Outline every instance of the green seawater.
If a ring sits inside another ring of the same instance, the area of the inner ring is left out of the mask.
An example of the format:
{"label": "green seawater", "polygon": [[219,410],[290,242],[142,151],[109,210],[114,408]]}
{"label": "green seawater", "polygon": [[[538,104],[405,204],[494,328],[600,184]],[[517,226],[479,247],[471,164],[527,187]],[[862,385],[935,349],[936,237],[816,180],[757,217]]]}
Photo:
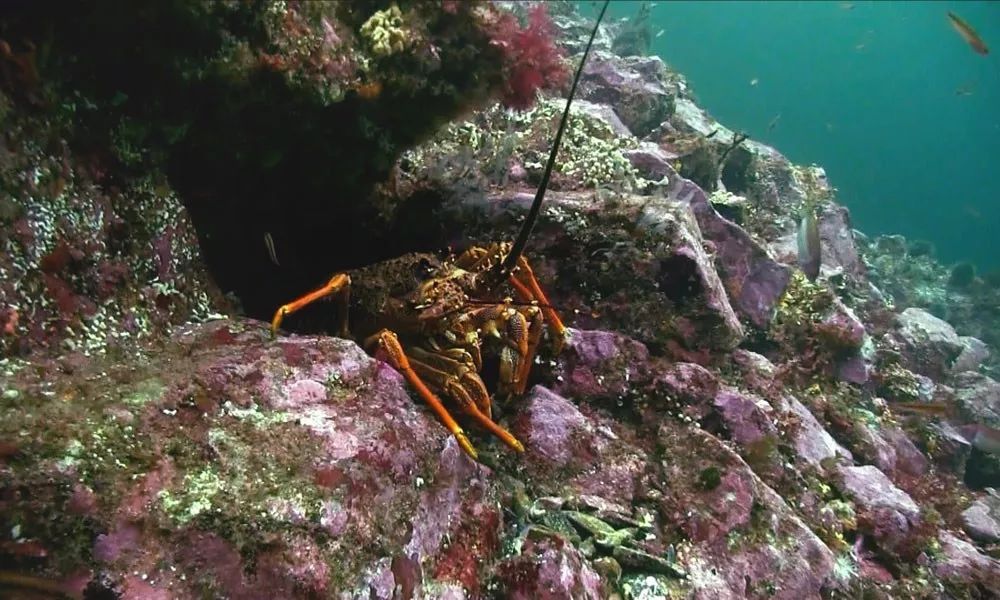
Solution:
{"label": "green seawater", "polygon": [[[655,2],[648,24],[654,36],[651,50],[686,77],[700,105],[726,126],[775,147],[795,163],[823,165],[838,192],[838,201],[851,209],[854,227],[871,236],[894,233],[932,242],[941,262],[973,261],[981,271],[1000,268],[1000,2],[865,2],[772,1],[768,2],[704,2]],[[945,14],[952,10],[974,27],[991,51],[988,56],[977,55],[951,27]],[[608,12],[609,19],[636,16],[640,2],[615,1]],[[580,4],[586,14],[597,10],[590,1]]]}

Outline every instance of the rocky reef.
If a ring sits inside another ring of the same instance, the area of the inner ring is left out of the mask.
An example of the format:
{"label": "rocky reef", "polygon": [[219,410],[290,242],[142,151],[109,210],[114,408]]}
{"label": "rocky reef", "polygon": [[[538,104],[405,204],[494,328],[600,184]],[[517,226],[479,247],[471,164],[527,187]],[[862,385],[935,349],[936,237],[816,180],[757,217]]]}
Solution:
{"label": "rocky reef", "polygon": [[[582,78],[546,203],[526,253],[549,298],[570,327],[568,343],[557,355],[545,343],[526,394],[495,405],[494,414],[526,447],[520,455],[468,424],[481,460],[471,460],[390,365],[332,332],[334,310],[322,303],[286,320],[297,332],[272,338],[267,321],[276,307],[345,268],[360,276],[388,257],[512,239],[531,203],[564,103],[566,76],[594,26],[569,3],[372,2],[165,2],[129,9],[88,1],[51,15],[36,2],[15,3],[0,24],[0,596],[32,598],[621,598],[988,598],[1000,596],[1000,385],[996,368],[998,286],[967,268],[938,265],[930,250],[895,236],[871,239],[856,231],[821,167],[791,164],[778,150],[741,137],[698,107],[683,77],[657,57],[639,55],[644,37],[633,20],[602,24]],[[811,283],[795,267],[795,216],[807,201],[818,209],[823,256],[820,278]]]}

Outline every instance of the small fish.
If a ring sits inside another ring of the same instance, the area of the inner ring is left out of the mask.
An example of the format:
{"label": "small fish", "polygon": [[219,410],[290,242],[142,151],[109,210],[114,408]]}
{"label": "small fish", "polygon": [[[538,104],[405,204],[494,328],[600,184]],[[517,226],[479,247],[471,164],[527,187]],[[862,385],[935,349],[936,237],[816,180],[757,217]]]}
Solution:
{"label": "small fish", "polygon": [[969,24],[953,12],[949,11],[947,15],[952,26],[958,33],[970,46],[976,53],[986,56],[990,51],[981,38]]}
{"label": "small fish", "polygon": [[983,216],[981,211],[976,207],[967,203],[963,204],[961,208],[962,212],[974,219],[982,219]]}
{"label": "small fish", "polygon": [[955,94],[958,96],[971,96],[974,92],[974,86],[971,84],[965,84],[955,89]]}
{"label": "small fish", "polygon": [[807,203],[803,210],[797,233],[798,262],[802,271],[810,281],[815,281],[820,273],[821,259],[821,245],[817,219],[814,208],[811,204]]}
{"label": "small fish", "polygon": [[843,10],[851,10],[855,8],[855,4],[852,2],[841,2],[839,6]]}
{"label": "small fish", "polygon": [[353,88],[359,97],[366,100],[373,100],[379,97],[383,89],[382,83],[378,81],[363,83],[356,84]]}
{"label": "small fish", "polygon": [[827,122],[825,125],[827,131],[832,133],[835,129],[835,125],[831,122]]}
{"label": "small fish", "polygon": [[276,250],[274,242],[270,232],[265,232],[264,240],[266,248],[268,252],[269,257],[272,263],[276,266],[281,267],[276,254]]}
{"label": "small fish", "polygon": [[781,118],[781,113],[779,113],[773,118],[772,118],[767,127],[767,131],[772,131],[777,125]]}
{"label": "small fish", "polygon": [[893,411],[906,412],[925,416],[948,417],[952,415],[954,411],[953,405],[949,403],[937,401],[931,402],[894,402],[889,405]]}
{"label": "small fish", "polygon": [[757,86],[759,82],[759,78],[755,77],[751,79],[749,83],[752,86]]}
{"label": "small fish", "polygon": [[661,37],[665,32],[665,29],[660,29],[655,35],[654,37],[657,38]]}

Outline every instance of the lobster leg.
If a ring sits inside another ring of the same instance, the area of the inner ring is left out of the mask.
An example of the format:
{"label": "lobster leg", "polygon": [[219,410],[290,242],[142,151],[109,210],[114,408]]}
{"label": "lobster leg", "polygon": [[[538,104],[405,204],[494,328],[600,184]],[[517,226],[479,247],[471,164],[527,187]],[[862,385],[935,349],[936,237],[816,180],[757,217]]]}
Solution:
{"label": "lobster leg", "polygon": [[[428,387],[414,369],[404,351],[396,335],[388,329],[383,329],[369,338],[365,345],[376,342],[392,366],[397,369],[437,415],[441,421],[457,440],[461,448],[473,459],[477,459],[478,455],[465,433],[450,414],[441,401]],[[512,436],[493,422],[475,407],[475,403],[470,401],[466,407],[468,413],[518,451],[523,451],[523,446]]]}
{"label": "lobster leg", "polygon": [[280,307],[273,316],[271,328],[272,335],[276,334],[285,316],[297,311],[311,303],[328,296],[336,295],[340,305],[340,321],[341,337],[349,337],[348,324],[348,309],[351,278],[345,273],[338,273],[331,278],[327,284],[291,302]]}
{"label": "lobster leg", "polygon": [[[449,389],[457,382],[463,395],[459,400],[464,407],[466,396],[484,415],[491,416],[491,403],[489,395],[470,354],[462,348],[425,350],[419,347],[413,347],[408,350],[412,365],[422,377],[444,389]],[[421,370],[421,366],[430,370],[431,376]],[[432,380],[436,376],[441,376],[436,380]]]}
{"label": "lobster leg", "polygon": [[520,256],[518,260],[518,267],[511,276],[512,283],[516,280],[515,289],[530,291],[530,298],[537,301],[544,314],[545,319],[554,331],[553,341],[555,352],[560,352],[568,335],[567,330],[539,284],[525,256]]}
{"label": "lobster leg", "polygon": [[523,445],[511,434],[492,420],[488,414],[480,409],[478,400],[489,397],[485,394],[485,386],[477,374],[468,371],[460,378],[450,372],[432,367],[417,359],[411,359],[411,365],[421,378],[433,385],[443,390],[470,416],[510,447],[517,451],[524,451]]}

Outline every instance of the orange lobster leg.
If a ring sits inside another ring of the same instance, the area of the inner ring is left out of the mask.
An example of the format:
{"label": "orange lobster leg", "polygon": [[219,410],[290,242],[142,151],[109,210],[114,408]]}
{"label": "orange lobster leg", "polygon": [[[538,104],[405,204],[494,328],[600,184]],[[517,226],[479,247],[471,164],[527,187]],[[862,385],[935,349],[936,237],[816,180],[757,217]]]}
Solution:
{"label": "orange lobster leg", "polygon": [[272,335],[276,334],[285,316],[297,311],[311,303],[328,296],[337,295],[341,306],[341,337],[348,337],[348,310],[350,286],[351,281],[349,276],[345,273],[340,273],[333,276],[326,285],[280,307],[273,316],[271,328]]}
{"label": "orange lobster leg", "polygon": [[447,410],[441,401],[424,383],[411,366],[396,335],[388,329],[383,329],[369,338],[366,345],[372,341],[376,342],[392,366],[400,372],[408,382],[434,411],[446,428],[450,431],[464,451],[476,461],[478,457],[477,452],[464,432]]}
{"label": "orange lobster leg", "polygon": [[541,288],[526,258],[522,256],[518,258],[518,268],[512,275],[512,279],[516,279],[522,285],[514,288],[526,288],[530,291],[532,298],[538,302],[543,312],[546,321],[554,330],[555,334],[553,338],[554,349],[556,353],[560,353],[567,336],[567,330]]}

